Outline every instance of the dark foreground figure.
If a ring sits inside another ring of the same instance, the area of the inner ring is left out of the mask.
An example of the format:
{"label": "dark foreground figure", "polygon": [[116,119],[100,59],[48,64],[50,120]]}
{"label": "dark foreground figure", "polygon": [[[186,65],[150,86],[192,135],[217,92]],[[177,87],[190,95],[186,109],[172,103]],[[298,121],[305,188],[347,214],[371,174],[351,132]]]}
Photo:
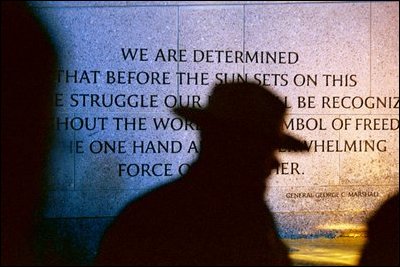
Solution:
{"label": "dark foreground figure", "polygon": [[1,124],[1,210],[1,250],[0,257],[2,266],[26,266],[39,265],[43,263],[37,241],[39,227],[42,217],[42,204],[45,198],[47,190],[45,186],[47,182],[45,170],[47,156],[52,136],[51,128],[52,108],[52,96],[58,59],[52,43],[48,35],[32,12],[27,3],[15,1],[1,1],[1,8]]}
{"label": "dark foreground figure", "polygon": [[272,169],[277,168],[279,163],[275,157],[276,150],[281,147],[299,151],[305,149],[304,143],[282,133],[281,128],[285,111],[285,105],[267,89],[250,83],[216,85],[213,91],[208,107],[204,109],[182,108],[174,110],[177,114],[198,124],[201,128],[201,152],[198,159],[183,178],[158,189],[133,202],[126,207],[106,232],[102,242],[96,264],[101,265],[290,265],[287,248],[278,237],[273,217],[265,203],[266,180]]}
{"label": "dark foreground figure", "polygon": [[368,241],[364,248],[360,262],[360,266],[399,266],[399,194],[396,194],[384,203],[371,218],[368,222]]}

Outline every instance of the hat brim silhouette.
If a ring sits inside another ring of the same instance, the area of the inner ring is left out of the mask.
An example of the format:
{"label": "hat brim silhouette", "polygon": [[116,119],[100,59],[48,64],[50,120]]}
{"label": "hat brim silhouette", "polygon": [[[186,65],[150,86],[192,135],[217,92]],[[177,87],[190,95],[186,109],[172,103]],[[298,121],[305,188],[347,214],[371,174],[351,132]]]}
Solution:
{"label": "hat brim silhouette", "polygon": [[[215,117],[213,114],[206,109],[195,108],[183,107],[173,109],[173,112],[179,116],[187,119],[193,122],[202,127],[202,126],[206,127],[210,127],[210,125],[218,125],[219,121]],[[276,138],[280,140],[275,140],[278,144],[279,148],[290,150],[290,152],[304,151],[308,151],[308,147],[305,142],[298,139],[288,134],[285,133]],[[270,136],[266,137],[270,139]]]}

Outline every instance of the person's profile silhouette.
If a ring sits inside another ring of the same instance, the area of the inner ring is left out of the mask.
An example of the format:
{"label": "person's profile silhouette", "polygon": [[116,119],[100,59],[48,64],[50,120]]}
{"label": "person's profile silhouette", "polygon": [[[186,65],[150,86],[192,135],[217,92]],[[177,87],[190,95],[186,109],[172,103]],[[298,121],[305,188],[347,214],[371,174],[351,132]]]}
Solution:
{"label": "person's profile silhouette", "polygon": [[265,180],[278,165],[275,153],[278,148],[287,148],[293,151],[300,151],[308,149],[304,143],[282,132],[285,109],[284,103],[267,89],[254,83],[228,83],[215,86],[209,100],[208,106],[203,109],[183,107],[174,110],[176,114],[198,124],[201,129],[201,150],[197,160],[182,178],[161,187],[128,205],[108,229],[103,238],[96,261],[100,265],[291,265],[287,248],[278,236],[272,214],[265,203]]}
{"label": "person's profile silhouette", "polygon": [[52,96],[58,60],[56,50],[47,32],[26,2],[10,1],[2,1],[1,6],[1,156],[1,235],[1,266],[33,266],[42,264],[41,248],[38,244],[38,237],[43,219],[43,205],[47,192],[46,163],[52,137],[51,125],[52,111]]}

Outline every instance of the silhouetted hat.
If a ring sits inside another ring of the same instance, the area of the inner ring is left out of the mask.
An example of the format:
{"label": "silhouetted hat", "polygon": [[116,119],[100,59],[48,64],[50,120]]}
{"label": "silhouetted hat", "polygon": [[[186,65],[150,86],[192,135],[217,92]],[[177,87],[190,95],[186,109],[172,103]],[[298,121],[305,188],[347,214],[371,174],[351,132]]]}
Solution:
{"label": "silhouetted hat", "polygon": [[204,108],[181,107],[173,109],[176,114],[189,120],[197,124],[202,128],[215,127],[227,130],[227,137],[234,132],[243,132],[250,136],[265,138],[276,142],[277,147],[298,151],[307,150],[306,144],[292,136],[282,132],[282,125],[285,114],[286,108],[283,102],[267,88],[260,86],[255,83],[245,82],[247,83],[229,83],[216,85],[213,90],[209,98],[208,106]]}

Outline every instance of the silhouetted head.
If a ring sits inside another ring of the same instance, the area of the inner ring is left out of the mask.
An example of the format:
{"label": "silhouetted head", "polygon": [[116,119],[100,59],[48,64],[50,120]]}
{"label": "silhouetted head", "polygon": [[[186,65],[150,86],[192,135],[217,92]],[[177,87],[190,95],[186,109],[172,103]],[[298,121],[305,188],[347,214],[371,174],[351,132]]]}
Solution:
{"label": "silhouetted head", "polygon": [[47,33],[33,13],[26,2],[4,1],[1,5],[1,126],[1,215],[1,266],[25,266],[40,265],[41,260],[38,255],[42,247],[37,244],[38,227],[41,217],[42,202],[46,199],[47,180],[44,173],[51,136],[52,100],[53,89],[58,60],[55,49]]}
{"label": "silhouetted head", "polygon": [[182,107],[174,109],[175,113],[199,125],[201,129],[202,146],[201,151],[201,156],[206,157],[218,162],[219,166],[227,165],[231,168],[247,172],[256,172],[261,175],[269,175],[271,170],[277,167],[278,162],[275,157],[275,152],[279,147],[297,151],[307,150],[305,143],[289,135],[282,133],[283,121],[286,109],[284,103],[267,88],[258,85],[254,83],[227,83],[214,86],[208,105],[205,109]]}

